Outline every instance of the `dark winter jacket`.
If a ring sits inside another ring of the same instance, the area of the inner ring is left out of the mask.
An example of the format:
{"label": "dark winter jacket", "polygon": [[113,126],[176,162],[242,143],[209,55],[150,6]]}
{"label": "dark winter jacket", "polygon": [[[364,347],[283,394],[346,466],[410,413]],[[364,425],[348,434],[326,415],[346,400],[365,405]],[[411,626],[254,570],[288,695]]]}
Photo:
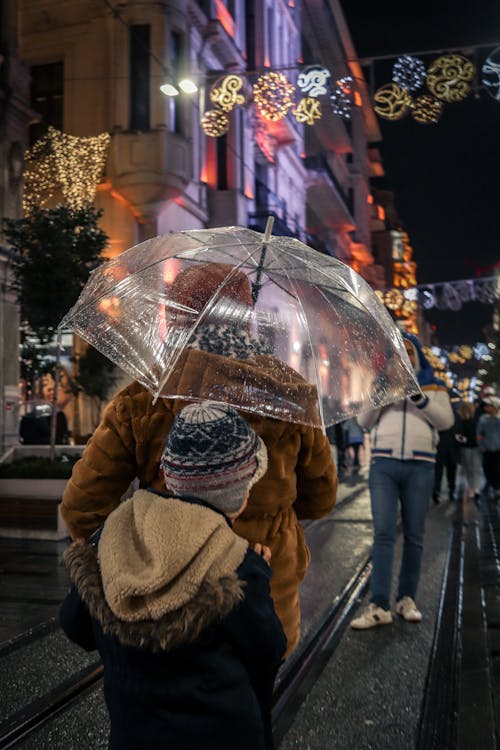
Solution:
{"label": "dark winter jacket", "polygon": [[274,679],[287,643],[270,596],[271,569],[264,560],[248,548],[247,542],[234,534],[223,514],[193,502],[171,498],[140,490],[108,517],[97,546],[79,540],[66,549],[65,558],[73,585],[60,610],[61,625],[69,637],[87,650],[99,649],[104,665],[104,691],[111,722],[110,747],[121,750],[152,750],[156,748],[182,750],[268,750],[271,746],[270,708]]}

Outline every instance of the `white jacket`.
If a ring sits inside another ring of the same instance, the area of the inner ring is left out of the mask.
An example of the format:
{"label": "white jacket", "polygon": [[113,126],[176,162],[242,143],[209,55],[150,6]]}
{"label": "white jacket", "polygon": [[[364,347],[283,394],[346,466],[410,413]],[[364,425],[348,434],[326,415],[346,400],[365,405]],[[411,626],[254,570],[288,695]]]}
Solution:
{"label": "white jacket", "polygon": [[439,431],[449,429],[454,423],[454,415],[445,385],[430,384],[422,388],[423,394],[417,402],[407,398],[384,407],[357,415],[358,423],[365,429],[371,429],[371,454],[373,458],[380,457],[404,460],[416,460],[435,461],[435,457]]}

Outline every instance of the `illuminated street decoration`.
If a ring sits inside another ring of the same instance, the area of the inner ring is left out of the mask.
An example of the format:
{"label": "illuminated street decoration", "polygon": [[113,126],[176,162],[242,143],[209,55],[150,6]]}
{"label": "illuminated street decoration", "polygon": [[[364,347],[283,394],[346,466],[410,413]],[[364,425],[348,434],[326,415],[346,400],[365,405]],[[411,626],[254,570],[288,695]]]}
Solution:
{"label": "illuminated street decoration", "polygon": [[473,81],[475,72],[474,66],[468,59],[461,55],[457,54],[451,54],[438,57],[431,64],[428,69],[427,78],[427,85],[431,93],[437,98],[446,102],[457,102],[463,100],[469,93],[471,89],[471,82]]}
{"label": "illuminated street decoration", "polygon": [[306,97],[301,98],[297,106],[293,111],[293,113],[297,122],[302,124],[313,125],[315,121],[321,118],[322,114],[321,104],[317,98]]}
{"label": "illuminated street decoration", "polygon": [[330,99],[333,112],[342,118],[347,120],[351,119],[351,113],[355,99],[354,84],[351,76],[345,76],[337,80],[337,85],[335,91],[331,94]]}
{"label": "illuminated street decoration", "polygon": [[237,105],[244,104],[245,98],[243,94],[239,93],[243,86],[244,82],[240,76],[232,74],[224,77],[219,86],[215,86],[210,93],[210,100],[219,106],[223,110],[227,112],[232,110]]}
{"label": "illuminated street decoration", "polygon": [[374,94],[374,111],[382,118],[393,121],[401,119],[409,113],[412,102],[412,98],[407,90],[400,87],[395,83],[389,83],[380,87]]}
{"label": "illuminated street decoration", "polygon": [[420,124],[436,124],[440,119],[443,109],[443,103],[429,94],[424,94],[414,99],[411,110],[411,114],[414,120]]}
{"label": "illuminated street decoration", "polygon": [[259,77],[253,88],[254,98],[255,103],[259,112],[263,118],[275,122],[284,118],[289,110],[294,104],[293,95],[295,90],[294,86],[283,73],[270,72]]}
{"label": "illuminated street decoration", "polygon": [[400,310],[404,302],[404,298],[402,292],[398,289],[393,288],[387,291],[384,296],[384,302],[387,308],[393,311]]}
{"label": "illuminated street decoration", "polygon": [[498,102],[500,102],[500,47],[498,47],[489,54],[482,67],[481,74],[481,81],[488,94]]}
{"label": "illuminated street decoration", "polygon": [[62,193],[66,203],[77,208],[93,202],[97,185],[100,179],[105,165],[110,138],[109,132],[92,137],[80,137],[68,135],[49,126],[47,133],[26,152],[25,186],[23,202],[24,210],[28,213],[32,208],[47,205],[58,193]]}
{"label": "illuminated street decoration", "polygon": [[201,125],[204,132],[207,136],[214,137],[219,137],[227,133],[229,126],[229,120],[224,110],[214,109],[206,111],[201,120]]}
{"label": "illuminated street decoration", "polygon": [[310,66],[300,73],[297,80],[297,86],[303,93],[308,95],[309,97],[316,98],[327,93],[327,87],[330,77],[330,73],[326,68],[319,66]]}
{"label": "illuminated street decoration", "polygon": [[422,87],[425,82],[426,76],[426,71],[424,63],[418,58],[408,55],[403,55],[397,59],[393,67],[392,81],[400,87],[409,91],[415,91]]}

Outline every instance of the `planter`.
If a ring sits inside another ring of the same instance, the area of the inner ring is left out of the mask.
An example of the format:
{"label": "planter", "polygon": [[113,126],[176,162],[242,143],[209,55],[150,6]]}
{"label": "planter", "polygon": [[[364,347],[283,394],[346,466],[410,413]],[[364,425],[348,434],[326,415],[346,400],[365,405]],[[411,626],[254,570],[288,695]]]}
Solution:
{"label": "planter", "polygon": [[68,532],[60,512],[60,504],[67,479],[10,479],[0,479],[0,536],[59,540],[68,536]]}

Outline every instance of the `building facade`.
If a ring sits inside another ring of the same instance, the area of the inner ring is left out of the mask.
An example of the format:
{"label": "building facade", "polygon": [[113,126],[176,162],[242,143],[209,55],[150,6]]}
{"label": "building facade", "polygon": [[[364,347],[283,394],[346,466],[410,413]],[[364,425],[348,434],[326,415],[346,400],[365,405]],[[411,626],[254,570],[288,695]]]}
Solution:
{"label": "building facade", "polygon": [[[352,266],[376,288],[385,288],[384,267],[374,261],[372,249],[373,209],[369,179],[383,174],[380,156],[373,144],[382,139],[339,0],[121,0],[18,0],[20,56],[30,68],[30,105],[40,116],[29,130],[29,142],[36,143],[50,126],[72,137],[87,138],[109,132],[110,140],[103,176],[97,185],[95,204],[104,211],[101,223],[111,241],[105,255],[112,258],[134,244],[156,235],[180,230],[229,225],[247,226],[263,231],[268,215],[275,216],[274,233],[294,236]],[[348,119],[336,115],[324,97],[321,118],[307,125],[294,115],[297,104],[279,122],[264,118],[254,102],[251,88],[261,75],[280,71],[295,85],[301,70],[310,65],[321,66],[329,71],[332,83],[349,75],[353,82],[353,106]],[[210,95],[228,73],[242,76],[244,103],[228,113],[228,131],[217,137],[208,136],[202,126],[203,115],[214,106]],[[195,93],[183,93],[177,84],[187,77],[197,85]],[[167,82],[178,87],[179,95],[168,97],[159,88]],[[32,116],[24,123],[25,139]]]}

